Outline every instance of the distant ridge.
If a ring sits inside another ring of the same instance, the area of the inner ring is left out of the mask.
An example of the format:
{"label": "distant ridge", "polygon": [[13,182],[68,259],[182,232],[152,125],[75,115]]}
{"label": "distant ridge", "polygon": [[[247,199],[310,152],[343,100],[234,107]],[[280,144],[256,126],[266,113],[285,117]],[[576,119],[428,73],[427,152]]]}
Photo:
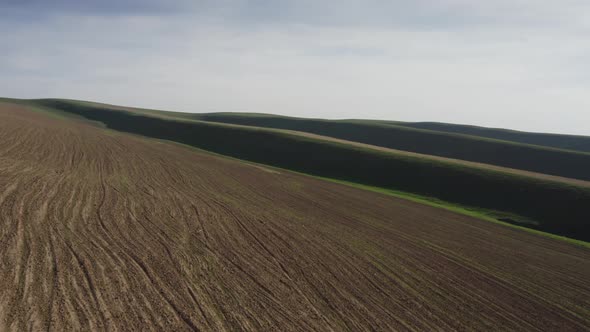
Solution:
{"label": "distant ridge", "polygon": [[[257,114],[211,113],[190,115],[190,118],[207,121],[300,131],[389,148],[412,152],[494,165],[583,180],[590,180],[590,153],[568,150],[484,137],[426,129],[415,128],[390,122],[366,120],[333,120],[309,119]],[[556,135],[562,142],[565,138],[577,136]],[[590,138],[580,137],[582,142]]]}
{"label": "distant ridge", "polygon": [[433,122],[417,122],[413,123],[405,122],[391,122],[392,124],[411,128],[432,130],[436,131],[462,134],[528,144],[543,146],[582,152],[590,152],[590,137],[586,136],[557,134],[539,133],[528,132],[504,129],[475,126]]}

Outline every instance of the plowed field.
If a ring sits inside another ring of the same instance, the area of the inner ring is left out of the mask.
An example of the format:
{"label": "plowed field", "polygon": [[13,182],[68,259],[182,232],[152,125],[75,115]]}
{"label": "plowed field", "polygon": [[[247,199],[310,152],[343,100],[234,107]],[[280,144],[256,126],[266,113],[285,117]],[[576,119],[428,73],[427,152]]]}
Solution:
{"label": "plowed field", "polygon": [[405,330],[412,331],[462,330],[575,331],[590,329],[590,249],[384,195],[231,160],[176,145],[110,131],[72,120],[55,118],[14,105],[0,104],[0,330],[219,331],[324,331]]}

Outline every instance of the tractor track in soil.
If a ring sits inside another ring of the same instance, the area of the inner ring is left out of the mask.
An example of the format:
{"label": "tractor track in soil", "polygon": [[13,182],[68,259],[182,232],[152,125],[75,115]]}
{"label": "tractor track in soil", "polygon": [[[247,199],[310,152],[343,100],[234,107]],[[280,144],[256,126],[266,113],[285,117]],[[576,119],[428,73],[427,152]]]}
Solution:
{"label": "tractor track in soil", "polygon": [[472,330],[580,331],[590,329],[590,249],[413,202],[287,172],[274,172],[172,144],[109,131],[74,120],[53,118],[17,105],[0,104],[0,330],[70,330],[281,331],[401,331]]}

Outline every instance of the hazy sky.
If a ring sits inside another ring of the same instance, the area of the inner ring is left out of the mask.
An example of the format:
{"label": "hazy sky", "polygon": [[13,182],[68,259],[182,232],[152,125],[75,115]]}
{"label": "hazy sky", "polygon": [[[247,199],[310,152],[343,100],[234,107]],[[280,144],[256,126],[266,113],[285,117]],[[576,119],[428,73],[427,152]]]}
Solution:
{"label": "hazy sky", "polygon": [[590,135],[590,0],[502,0],[486,1],[464,0],[332,0],[210,0],[0,0],[0,95],[25,98],[58,97],[100,101],[110,103],[191,112],[233,111],[260,112],[323,118],[375,118],[396,120],[455,122],[527,130]]}

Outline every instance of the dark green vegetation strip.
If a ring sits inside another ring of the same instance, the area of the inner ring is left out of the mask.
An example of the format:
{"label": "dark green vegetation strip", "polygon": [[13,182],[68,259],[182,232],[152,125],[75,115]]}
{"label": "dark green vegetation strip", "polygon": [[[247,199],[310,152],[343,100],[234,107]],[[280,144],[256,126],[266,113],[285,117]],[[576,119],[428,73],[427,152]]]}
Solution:
{"label": "dark green vegetation strip", "polygon": [[[233,127],[219,124],[196,121],[172,120],[109,109],[52,100],[42,102],[43,106],[55,108],[93,120],[102,122],[112,129],[178,142],[225,155],[314,175],[433,197],[453,203],[519,215],[537,223],[522,225],[543,231],[586,241],[590,241],[590,189],[509,174],[397,154],[383,152],[256,128]],[[515,222],[520,220],[505,220]]]}
{"label": "dark green vegetation strip", "polygon": [[401,122],[395,122],[394,125],[414,128],[469,135],[489,138],[522,143],[556,148],[582,152],[590,152],[590,137],[584,136],[524,132],[511,130],[464,125],[430,122],[407,123]]}
{"label": "dark green vegetation strip", "polygon": [[293,130],[307,132],[352,141],[400,150],[482,163],[577,179],[590,180],[590,153],[577,152],[466,135],[405,127],[378,121],[346,120],[340,121],[296,118],[267,115],[240,115],[228,113],[194,115],[194,118],[200,120],[272,128]]}

